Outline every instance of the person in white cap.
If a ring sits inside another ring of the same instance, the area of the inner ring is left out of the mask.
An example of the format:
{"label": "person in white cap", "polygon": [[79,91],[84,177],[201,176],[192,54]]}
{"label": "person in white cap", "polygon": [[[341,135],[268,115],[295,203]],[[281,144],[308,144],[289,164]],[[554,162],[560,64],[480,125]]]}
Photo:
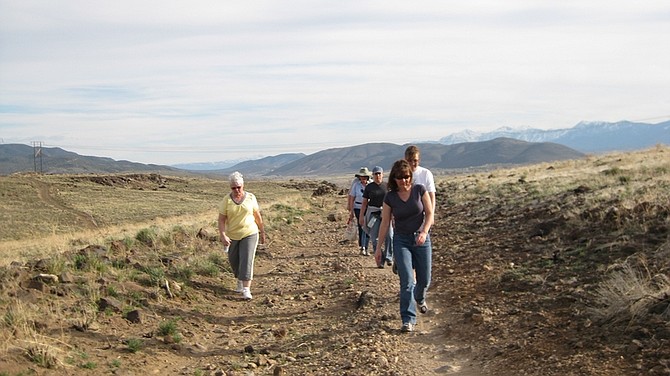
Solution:
{"label": "person in white cap", "polygon": [[[387,191],[387,185],[383,181],[383,168],[379,166],[375,166],[372,171],[372,181],[366,187],[363,194],[363,201],[361,209],[361,217],[358,224],[368,229],[368,234],[372,243],[373,251],[377,248],[379,230],[381,222],[381,214],[383,201]],[[392,244],[393,230],[391,226],[384,240],[384,249],[381,261],[377,265],[378,268],[384,268],[384,264],[392,266],[393,248]]]}
{"label": "person in white cap", "polygon": [[354,221],[358,226],[358,242],[359,250],[361,255],[369,255],[368,248],[369,239],[367,234],[359,223],[359,218],[361,214],[361,208],[363,200],[363,194],[366,187],[371,176],[370,170],[366,167],[361,167],[358,173],[355,174],[356,179],[352,183],[348,197],[348,208],[349,214],[348,224]]}

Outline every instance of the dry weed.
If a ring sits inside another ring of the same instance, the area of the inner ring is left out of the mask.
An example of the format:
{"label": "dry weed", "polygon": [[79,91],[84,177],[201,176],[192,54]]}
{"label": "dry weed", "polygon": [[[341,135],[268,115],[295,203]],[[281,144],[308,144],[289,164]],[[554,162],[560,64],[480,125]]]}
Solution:
{"label": "dry weed", "polygon": [[596,320],[613,324],[628,321],[632,323],[643,321],[648,315],[653,306],[667,299],[670,294],[670,279],[665,273],[656,273],[649,270],[645,260],[629,259],[610,274],[608,278],[599,285],[595,292],[594,301],[595,306],[591,309],[591,313]]}

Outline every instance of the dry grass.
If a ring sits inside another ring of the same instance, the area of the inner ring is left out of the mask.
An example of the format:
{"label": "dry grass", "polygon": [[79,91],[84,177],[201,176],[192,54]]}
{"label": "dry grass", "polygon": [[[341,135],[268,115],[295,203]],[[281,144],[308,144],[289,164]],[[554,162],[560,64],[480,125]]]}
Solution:
{"label": "dry grass", "polygon": [[59,339],[42,334],[39,329],[39,313],[37,309],[27,307],[24,303],[19,300],[14,300],[8,307],[3,317],[2,325],[0,327],[0,338],[2,342],[1,352],[6,356],[10,353],[17,352],[39,366],[45,368],[52,369],[64,365],[63,361],[70,348],[65,342]]}
{"label": "dry grass", "polygon": [[[590,156],[584,159],[541,164],[469,174],[440,177],[438,185],[450,201],[445,206],[474,203],[472,216],[486,218],[497,211],[515,208],[524,213],[542,212],[560,220],[560,228],[566,235],[585,236],[590,240],[582,244],[560,244],[561,238],[556,238],[553,246],[569,250],[574,267],[589,270],[609,271],[598,285],[593,298],[591,313],[595,319],[615,323],[645,320],[650,310],[662,310],[665,301],[664,319],[670,319],[670,309],[667,304],[670,294],[670,239],[651,241],[656,233],[667,233],[670,221],[670,147],[659,146],[654,148],[637,152]],[[500,278],[519,280],[526,278],[543,278],[540,272],[524,274],[527,270],[518,265],[511,269],[504,260],[497,260],[497,264],[487,266],[497,271]],[[596,255],[624,249],[637,257],[613,268]],[[656,241],[663,242],[656,251],[648,248]],[[573,194],[582,189],[583,194]]]}
{"label": "dry grass", "polygon": [[[14,175],[0,178],[0,187],[3,193],[0,197],[0,209],[3,224],[0,228],[0,265],[5,265],[13,261],[24,261],[61,253],[87,244],[103,244],[112,239],[134,238],[141,229],[152,228],[159,232],[168,232],[177,225],[196,233],[201,227],[216,233],[217,208],[222,197],[229,192],[227,182],[207,179],[167,178],[166,188],[160,188],[151,182],[129,186],[103,185],[90,180],[91,176],[61,176],[57,175],[35,176]],[[311,204],[305,193],[274,182],[252,182],[247,182],[246,189],[257,196],[263,213],[272,223],[276,216],[285,217],[285,208],[294,208],[298,211],[308,209]],[[273,207],[283,208],[281,213],[273,213]]]}
{"label": "dry grass", "polygon": [[616,323],[624,321],[633,322],[643,322],[655,307],[665,319],[670,319],[670,304],[668,300],[670,293],[670,278],[666,273],[650,270],[645,260],[628,260],[610,273],[608,278],[599,285],[594,295],[594,305],[590,312],[596,320],[611,323]]}

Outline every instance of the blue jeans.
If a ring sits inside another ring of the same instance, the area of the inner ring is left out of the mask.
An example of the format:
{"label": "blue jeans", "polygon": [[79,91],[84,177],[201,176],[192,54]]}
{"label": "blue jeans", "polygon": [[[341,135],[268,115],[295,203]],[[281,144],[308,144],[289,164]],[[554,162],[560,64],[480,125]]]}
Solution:
{"label": "blue jeans", "polygon": [[[400,281],[400,313],[403,324],[408,323],[416,324],[417,308],[417,303],[421,303],[425,300],[427,291],[431,280],[432,256],[431,236],[427,235],[425,243],[420,246],[416,245],[415,238],[415,234],[401,234],[395,233],[393,238],[394,256]],[[414,276],[414,269],[416,272],[416,282]]]}
{"label": "blue jeans", "polygon": [[363,229],[359,222],[360,211],[362,210],[358,209],[354,209],[355,218],[358,228],[358,240],[359,247],[363,247],[367,249],[368,249],[368,245],[369,241],[368,235]]}
{"label": "blue jeans", "polygon": [[[391,261],[393,257],[393,226],[389,226],[389,229],[387,233],[382,252],[382,263],[386,260]],[[378,217],[373,226],[370,230],[369,235],[371,239],[372,243],[372,249],[376,250],[378,242],[378,236],[381,223],[381,217]]]}

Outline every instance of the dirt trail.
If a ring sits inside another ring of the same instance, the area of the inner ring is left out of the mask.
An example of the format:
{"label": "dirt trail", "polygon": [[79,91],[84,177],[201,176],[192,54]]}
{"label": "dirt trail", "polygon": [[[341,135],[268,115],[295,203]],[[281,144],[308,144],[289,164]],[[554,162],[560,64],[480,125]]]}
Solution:
{"label": "dirt trail", "polygon": [[[172,298],[167,297],[163,289],[144,286],[136,281],[123,281],[115,275],[94,275],[88,285],[102,296],[114,290],[127,305],[139,306],[131,300],[145,295],[141,305],[142,323],[131,323],[120,313],[97,313],[95,322],[82,332],[71,323],[81,322],[83,313],[70,307],[87,307],[79,290],[89,286],[58,285],[49,292],[18,288],[13,293],[29,304],[55,306],[53,314],[37,319],[45,334],[58,339],[57,344],[67,343],[66,357],[56,369],[35,368],[20,352],[11,352],[0,364],[0,368],[17,373],[25,371],[27,365],[39,375],[88,375],[87,363],[95,363],[98,373],[131,375],[150,374],[218,375],[223,373],[266,375],[479,375],[484,374],[472,360],[476,350],[451,336],[456,314],[444,304],[451,292],[447,285],[438,283],[429,293],[430,312],[420,316],[416,332],[401,334],[398,307],[398,278],[389,267],[378,269],[372,256],[361,256],[354,245],[342,242],[345,223],[327,221],[329,210],[306,213],[304,220],[270,233],[267,246],[261,246],[257,255],[254,281],[252,286],[253,300],[244,302],[233,290],[235,282],[228,272],[212,277],[195,275],[181,293]],[[148,268],[155,262],[150,253],[132,254],[121,258],[110,249],[108,257]],[[175,321],[183,340],[172,344],[157,333],[160,325],[170,321]],[[127,343],[132,339],[142,339],[142,351],[130,354]],[[10,287],[29,279],[33,274],[27,273],[2,283]],[[59,205],[49,194],[47,185],[39,185],[43,201]],[[220,243],[213,241],[202,252],[212,253],[223,252]],[[174,267],[190,256],[174,254]],[[345,207],[341,197],[334,197],[336,207]],[[176,270],[168,269],[168,275]]]}
{"label": "dirt trail", "polygon": [[[398,307],[399,280],[389,267],[382,269],[376,267],[373,256],[361,256],[354,245],[341,242],[345,224],[329,222],[324,219],[310,218],[294,229],[300,240],[290,237],[278,238],[259,254],[253,290],[255,295],[265,301],[270,301],[278,315],[272,326],[280,326],[286,317],[296,318],[305,315],[300,325],[319,340],[325,358],[319,366],[328,367],[329,374],[369,374],[428,375],[481,375],[482,371],[472,360],[475,348],[449,336],[460,315],[445,304],[452,292],[446,282],[432,287],[428,296],[430,311],[425,315],[420,315],[416,332],[408,334],[399,332],[401,324]],[[296,304],[303,311],[282,315],[282,300],[285,295],[314,304]],[[435,252],[443,252],[445,248],[438,237]],[[361,296],[370,297],[369,301],[361,301]]]}
{"label": "dirt trail", "polygon": [[75,209],[64,204],[52,196],[49,184],[42,181],[36,178],[30,178],[31,182],[36,186],[39,199],[48,205],[63,211],[73,214],[76,218],[82,222],[83,227],[90,229],[97,228],[98,225],[93,217],[88,213]]}

